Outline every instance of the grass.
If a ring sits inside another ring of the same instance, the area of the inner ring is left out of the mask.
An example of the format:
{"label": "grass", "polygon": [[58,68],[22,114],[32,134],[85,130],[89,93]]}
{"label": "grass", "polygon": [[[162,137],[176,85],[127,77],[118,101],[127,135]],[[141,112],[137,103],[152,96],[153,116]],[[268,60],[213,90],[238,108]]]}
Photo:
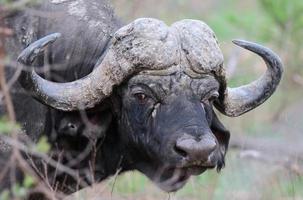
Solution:
{"label": "grass", "polygon": [[[283,199],[303,199],[303,177],[294,174],[289,171],[277,166],[257,161],[241,158],[240,159],[238,151],[230,151],[227,158],[227,167],[219,174],[214,171],[215,170],[208,171],[202,175],[196,177],[192,177],[185,187],[176,193],[170,195],[177,199],[196,200],[205,199],[213,200],[230,199],[239,199],[243,200],[248,199],[262,199],[266,200]],[[109,188],[113,188],[114,194],[128,199],[165,199],[169,198],[169,194],[166,193],[157,188],[143,175],[137,172],[128,172],[118,177],[114,185],[112,181]]]}

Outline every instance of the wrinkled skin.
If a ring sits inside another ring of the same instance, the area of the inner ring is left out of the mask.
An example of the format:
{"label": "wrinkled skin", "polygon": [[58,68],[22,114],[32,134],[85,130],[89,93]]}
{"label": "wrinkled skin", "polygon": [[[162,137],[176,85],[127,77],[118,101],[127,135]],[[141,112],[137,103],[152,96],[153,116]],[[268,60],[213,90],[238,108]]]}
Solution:
{"label": "wrinkled skin", "polygon": [[[190,175],[199,175],[207,169],[216,167],[219,171],[224,165],[224,157],[228,147],[229,133],[219,121],[212,107],[213,103],[219,111],[229,116],[238,116],[262,104],[275,90],[280,80],[283,69],[279,57],[269,50],[257,44],[245,41],[234,41],[240,46],[260,55],[264,60],[268,68],[265,74],[258,80],[250,84],[236,88],[227,88],[223,64],[223,57],[214,33],[205,23],[195,20],[182,20],[170,26],[156,19],[142,18],[122,27],[105,5],[99,13],[99,5],[93,0],[82,1],[72,0],[56,5],[45,0],[41,9],[60,10],[65,17],[55,16],[59,23],[51,18],[41,19],[35,16],[27,16],[26,12],[13,17],[9,24],[15,29],[26,21],[30,23],[30,28],[16,32],[18,37],[28,39],[21,42],[14,37],[6,43],[7,51],[19,62],[22,67],[43,66],[41,54],[48,48],[44,58],[49,58],[50,74],[39,74],[38,70],[23,70],[14,88],[17,92],[22,91],[27,93],[12,93],[18,120],[23,126],[27,134],[35,141],[42,135],[46,135],[52,145],[52,156],[63,164],[75,170],[81,179],[88,185],[103,180],[113,174],[130,170],[139,170],[167,192],[175,191],[184,186]],[[87,185],[79,186],[75,178],[50,166],[47,172],[50,181],[59,183],[56,188],[67,193],[73,192]],[[62,70],[53,70],[59,63]],[[90,38],[98,34],[96,41]],[[88,9],[92,12],[83,14]],[[20,54],[20,50],[27,46]],[[40,161],[36,159],[38,167]]]}
{"label": "wrinkled skin", "polygon": [[[229,138],[229,132],[224,129],[220,124],[215,115],[212,108],[212,103],[218,96],[219,83],[211,76],[207,76],[203,79],[193,79],[182,73],[169,76],[149,76],[139,75],[132,78],[122,90],[122,103],[121,116],[119,120],[119,131],[124,144],[132,149],[130,153],[136,158],[135,168],[141,171],[160,186],[164,191],[175,191],[181,188],[186,182],[191,175],[198,175],[204,172],[208,168],[212,168],[217,167],[218,171],[224,166],[224,156],[227,149]],[[197,147],[201,151],[195,154],[188,150],[177,147],[177,141],[185,141],[193,138],[197,143]],[[207,150],[207,145],[212,142],[216,145]]]}
{"label": "wrinkled skin", "polygon": [[[112,111],[92,111],[87,115],[87,119],[98,123],[97,127],[107,132],[99,133],[100,137],[94,142],[88,137],[87,125],[79,115],[64,113],[60,113],[58,120],[55,124],[57,137],[54,142],[59,144],[59,148],[66,151],[66,155],[74,157],[86,150],[84,147],[102,143],[97,152],[96,167],[94,174],[96,180],[102,180],[110,174],[114,174],[117,169],[124,171],[137,169],[147,176],[161,188],[167,192],[175,191],[183,187],[191,175],[199,175],[207,169],[216,167],[219,171],[224,165],[224,158],[228,145],[229,133],[218,120],[212,108],[212,103],[218,96],[219,82],[212,76],[207,76],[203,79],[193,79],[183,73],[177,73],[169,76],[154,76],[138,75],[133,77],[118,88],[109,100],[111,105],[107,109]],[[182,149],[177,147],[178,142],[186,141],[187,139],[196,141],[197,151],[191,155],[191,149]],[[87,178],[84,173],[88,167],[89,155],[77,168],[83,172],[83,176]],[[110,125],[108,120],[95,116],[113,116]],[[207,149],[208,144],[214,142],[214,148]],[[69,180],[69,186],[74,184],[73,180]],[[85,179],[89,184],[93,182],[89,179]],[[67,178],[58,176],[59,180]]]}

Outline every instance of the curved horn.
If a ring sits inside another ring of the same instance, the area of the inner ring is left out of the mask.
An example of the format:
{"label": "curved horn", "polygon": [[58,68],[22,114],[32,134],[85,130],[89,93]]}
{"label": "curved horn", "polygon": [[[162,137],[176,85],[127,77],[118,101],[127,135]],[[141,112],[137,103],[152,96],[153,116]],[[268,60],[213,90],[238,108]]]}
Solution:
{"label": "curved horn", "polygon": [[[59,110],[68,111],[91,108],[111,94],[114,85],[121,83],[129,70],[122,70],[121,67],[116,65],[113,53],[109,50],[101,63],[97,66],[94,69],[90,74],[83,78],[72,82],[64,83],[58,83],[49,81],[42,78],[33,70],[29,70],[27,69],[23,70],[20,76],[19,81],[24,88],[29,92],[31,92],[32,96],[42,103],[43,103]],[[42,53],[45,47],[56,40],[61,35],[58,33],[54,33],[43,38],[33,43],[24,50],[22,52],[18,58],[18,62],[24,65],[30,66],[38,54]]]}
{"label": "curved horn", "polygon": [[257,44],[250,42],[242,40],[234,40],[233,43],[237,45],[255,53],[262,57],[265,62],[267,66],[267,70],[260,78],[253,82],[249,84],[235,88],[227,88],[225,92],[224,97],[215,102],[215,106],[219,111],[228,116],[235,117],[243,114],[255,108],[261,104],[271,96],[277,87],[281,79],[283,71],[282,63],[280,59],[274,52],[267,48]]}

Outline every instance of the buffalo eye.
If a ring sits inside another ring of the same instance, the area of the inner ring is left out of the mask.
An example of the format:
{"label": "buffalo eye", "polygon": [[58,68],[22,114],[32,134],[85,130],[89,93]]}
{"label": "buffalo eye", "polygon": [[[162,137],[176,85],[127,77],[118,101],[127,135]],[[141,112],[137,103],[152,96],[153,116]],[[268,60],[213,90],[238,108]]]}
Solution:
{"label": "buffalo eye", "polygon": [[219,97],[219,93],[217,92],[215,92],[210,96],[209,101],[210,102],[212,103],[214,101]]}
{"label": "buffalo eye", "polygon": [[143,93],[138,93],[134,94],[134,95],[139,103],[142,104],[146,103],[146,102],[148,99],[147,95]]}
{"label": "buffalo eye", "polygon": [[216,91],[210,94],[211,95],[207,95],[200,101],[203,103],[207,105],[209,105],[213,103],[219,96],[219,93]]}

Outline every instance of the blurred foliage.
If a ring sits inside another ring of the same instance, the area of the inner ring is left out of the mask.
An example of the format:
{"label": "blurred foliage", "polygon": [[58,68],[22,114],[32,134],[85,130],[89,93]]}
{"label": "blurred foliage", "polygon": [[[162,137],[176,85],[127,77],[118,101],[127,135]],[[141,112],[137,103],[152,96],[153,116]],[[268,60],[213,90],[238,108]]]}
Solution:
{"label": "blurred foliage", "polygon": [[[9,13],[12,12],[24,9],[25,7],[29,5],[33,5],[37,3],[42,0],[0,0],[0,9],[4,9],[1,12]],[[2,13],[0,13],[0,14],[4,14]]]}
{"label": "blurred foliage", "polygon": [[10,190],[7,189],[3,191],[0,191],[0,200],[20,199],[26,199],[29,190],[36,184],[36,180],[31,176],[27,174],[26,173],[22,183],[16,183],[12,186]]}
{"label": "blurred foliage", "polygon": [[48,153],[51,147],[46,136],[42,136],[37,143],[33,148],[34,151],[41,153]]}
{"label": "blurred foliage", "polygon": [[[303,20],[303,1],[299,0],[286,1],[284,0],[259,0],[261,4],[265,10],[268,15],[275,21],[276,25],[278,25],[281,30],[285,30],[290,29],[289,31],[296,33],[297,31],[302,32]],[[291,24],[291,26],[288,25]]]}
{"label": "blurred foliage", "polygon": [[12,0],[0,0],[0,5],[3,4],[7,4],[13,2]]}
{"label": "blurred foliage", "polygon": [[9,200],[10,198],[10,194],[9,190],[5,190],[1,192],[0,195],[0,200]]}
{"label": "blurred foliage", "polygon": [[1,118],[3,119],[0,119],[0,134],[10,135],[13,131],[20,130],[20,126],[10,121],[5,118]]}
{"label": "blurred foliage", "polygon": [[287,77],[290,82],[294,74],[298,73],[303,76],[302,60],[303,61],[302,55],[303,39],[303,0],[294,0],[290,1],[280,0],[259,0],[259,1],[268,17],[272,19],[274,25],[279,31],[275,38],[274,38],[273,42],[277,43],[279,48],[284,50],[286,55],[284,57],[285,63],[287,67],[287,74],[291,78]]}
{"label": "blurred foliage", "polygon": [[251,9],[235,9],[235,5],[239,1],[231,0],[227,0],[225,6],[220,6],[217,11],[211,14],[206,20],[207,22],[214,30],[220,41],[221,40],[229,40],[237,37],[254,38],[262,42],[269,41],[272,35],[275,30],[271,28],[271,20],[264,15],[264,13],[255,12],[255,10]]}
{"label": "blurred foliage", "polygon": [[26,174],[24,179],[23,182],[23,186],[28,189],[33,187],[35,185],[36,181],[33,177],[27,174]]}
{"label": "blurred foliage", "polygon": [[14,197],[19,198],[24,198],[27,194],[27,188],[24,187],[17,183],[13,185],[12,189],[12,193]]}

